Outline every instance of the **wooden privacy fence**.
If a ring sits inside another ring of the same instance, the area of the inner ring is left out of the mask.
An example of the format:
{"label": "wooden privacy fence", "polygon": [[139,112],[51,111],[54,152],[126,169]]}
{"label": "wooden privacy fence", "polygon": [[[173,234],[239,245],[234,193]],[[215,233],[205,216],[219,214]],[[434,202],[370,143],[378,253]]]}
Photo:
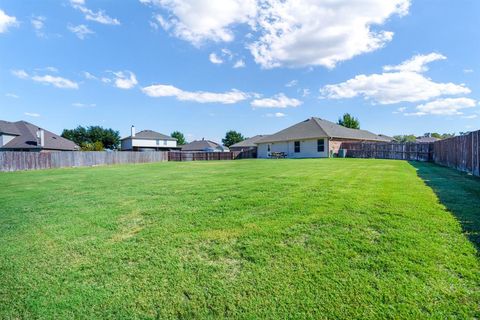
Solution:
{"label": "wooden privacy fence", "polygon": [[341,143],[341,149],[346,149],[346,156],[352,158],[366,158],[389,159],[405,160],[428,161],[432,161],[433,157],[433,143],[376,143],[372,142],[364,143],[365,142],[353,143]]}
{"label": "wooden privacy fence", "polygon": [[92,166],[117,164],[144,163],[168,161],[234,160],[239,159],[243,159],[256,157],[256,153],[252,152],[182,152],[178,151],[170,152],[165,151],[153,152],[128,152],[126,151],[118,152],[17,152],[0,152],[0,171],[8,171],[31,170],[55,168]]}
{"label": "wooden privacy fence", "polygon": [[7,171],[30,170],[71,167],[94,166],[102,165],[157,162],[168,161],[168,152],[10,152],[0,152],[0,171]]}
{"label": "wooden privacy fence", "polygon": [[346,156],[353,158],[368,158],[389,159],[429,161],[475,175],[480,177],[480,130],[468,134],[434,142],[435,143],[346,143],[342,143],[341,148],[346,150]]}
{"label": "wooden privacy fence", "polygon": [[236,159],[240,152],[173,152],[168,152],[168,161],[198,161],[219,160],[232,160]]}
{"label": "wooden privacy fence", "polygon": [[433,160],[435,163],[473,174],[473,175],[480,176],[480,131],[476,131],[465,135],[451,138],[435,142],[433,148]]}

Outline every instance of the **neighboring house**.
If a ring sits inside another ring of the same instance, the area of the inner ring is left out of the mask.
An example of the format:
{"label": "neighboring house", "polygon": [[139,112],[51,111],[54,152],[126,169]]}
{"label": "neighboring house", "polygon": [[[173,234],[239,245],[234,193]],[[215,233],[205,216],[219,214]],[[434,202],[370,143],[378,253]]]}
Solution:
{"label": "neighboring house", "polygon": [[256,143],[258,147],[258,158],[270,158],[273,153],[278,154],[282,154],[289,158],[315,158],[328,157],[339,152],[342,142],[389,142],[390,139],[370,132],[365,130],[353,129],[347,128],[323,119],[313,117],[281,131],[258,140]]}
{"label": "neighboring house", "polygon": [[209,140],[201,139],[203,140],[197,140],[189,143],[181,147],[181,151],[187,151],[208,152],[230,152],[229,148],[228,148],[217,143]]}
{"label": "neighboring house", "polygon": [[37,152],[60,151],[74,151],[79,150],[79,147],[73,142],[48,131],[26,121],[10,122],[0,120],[0,151],[18,151]]}
{"label": "neighboring house", "polygon": [[378,136],[386,140],[384,141],[387,142],[395,142],[395,139],[392,137],[386,135],[380,134]]}
{"label": "neighboring house", "polygon": [[441,140],[441,139],[434,137],[416,137],[416,142],[419,143],[431,143]]}
{"label": "neighboring house", "polygon": [[131,135],[127,137],[121,139],[121,151],[166,151],[179,149],[177,146],[177,139],[171,137],[151,130],[144,130],[137,133],[135,128],[133,125],[131,128]]}
{"label": "neighboring house", "polygon": [[256,135],[256,136],[246,139],[238,143],[232,145],[228,148],[232,151],[241,151],[239,152],[246,151],[257,151],[257,147],[256,142],[263,138],[267,137],[267,135]]}

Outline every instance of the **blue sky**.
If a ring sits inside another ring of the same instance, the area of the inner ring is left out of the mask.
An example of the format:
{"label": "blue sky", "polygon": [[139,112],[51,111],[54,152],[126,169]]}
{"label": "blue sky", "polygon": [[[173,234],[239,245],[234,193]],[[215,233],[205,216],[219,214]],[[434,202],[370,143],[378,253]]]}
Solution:
{"label": "blue sky", "polygon": [[126,135],[133,123],[138,130],[150,129],[168,134],[175,130],[183,131],[189,140],[203,137],[219,141],[230,128],[249,136],[274,132],[312,116],[334,121],[346,111],[360,118],[362,128],[387,135],[432,132],[458,132],[479,129],[480,31],[480,0],[402,0],[322,1],[316,0],[288,1],[268,0],[262,8],[256,0],[153,0],[99,1],[88,0],[26,1],[0,0],[0,119],[11,121],[24,119],[56,132],[79,125],[100,125],[113,128]]}

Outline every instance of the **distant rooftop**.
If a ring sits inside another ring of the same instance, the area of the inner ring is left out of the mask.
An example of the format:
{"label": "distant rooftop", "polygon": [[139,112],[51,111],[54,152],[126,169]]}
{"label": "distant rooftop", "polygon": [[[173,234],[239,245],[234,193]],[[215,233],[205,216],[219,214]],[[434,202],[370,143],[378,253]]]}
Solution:
{"label": "distant rooftop", "polygon": [[345,139],[371,141],[379,141],[383,142],[392,141],[389,137],[378,135],[368,131],[364,130],[347,128],[338,124],[319,118],[313,117],[276,133],[265,137],[258,140],[257,143],[264,143],[295,140],[306,139],[311,139],[323,137]]}
{"label": "distant rooftop", "polygon": [[212,149],[223,148],[221,145],[215,142],[208,140],[203,139],[201,140],[196,140],[182,146],[182,151],[201,151],[207,149]]}
{"label": "distant rooftop", "polygon": [[230,146],[231,148],[250,147],[257,147],[256,142],[261,139],[266,137],[269,135],[256,135],[256,136],[246,139],[238,143],[234,144]]}
{"label": "distant rooftop", "polygon": [[151,130],[144,130],[137,133],[136,133],[134,137],[130,136],[121,139],[123,140],[131,138],[137,139],[156,140],[169,140],[176,141],[177,139],[167,135]]}
{"label": "distant rooftop", "polygon": [[[25,121],[9,122],[0,120],[0,134],[4,134],[17,136],[3,146],[2,149],[41,149],[65,151],[69,151],[78,150],[79,148],[75,143],[71,141],[39,127],[31,123]],[[38,144],[37,132],[40,129],[44,130],[44,137],[45,141],[43,147]]]}
{"label": "distant rooftop", "polygon": [[416,142],[421,143],[428,143],[435,142],[441,140],[441,139],[434,137],[417,137],[416,140]]}

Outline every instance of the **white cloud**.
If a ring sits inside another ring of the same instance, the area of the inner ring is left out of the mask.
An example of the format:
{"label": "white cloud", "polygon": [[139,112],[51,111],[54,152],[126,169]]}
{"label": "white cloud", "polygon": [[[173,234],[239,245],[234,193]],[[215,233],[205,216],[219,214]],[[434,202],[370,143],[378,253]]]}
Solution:
{"label": "white cloud", "polygon": [[56,73],[60,71],[55,67],[49,66],[47,67],[45,67],[44,70],[51,72],[52,72]]}
{"label": "white cloud", "polygon": [[81,24],[82,25],[74,26],[68,26],[68,29],[73,33],[80,39],[83,40],[90,34],[94,34],[95,32],[90,29],[85,25]]}
{"label": "white cloud", "polygon": [[181,101],[192,101],[200,103],[210,103],[233,104],[245,100],[249,98],[249,94],[233,89],[227,92],[222,93],[218,93],[201,91],[185,91],[171,85],[163,85],[161,84],[157,85],[152,85],[141,89],[147,95],[151,97],[174,97]]}
{"label": "white cloud", "polygon": [[262,34],[258,40],[253,42],[249,47],[255,61],[265,68],[271,68],[284,65],[296,67],[311,66],[323,66],[331,69],[339,62],[348,60],[358,55],[376,50],[382,47],[392,39],[394,33],[387,31],[372,31],[370,27],[382,25],[389,18],[394,15],[406,15],[410,4],[409,0],[326,1],[306,0],[301,1],[291,0],[269,0],[267,6],[261,10],[257,20],[257,24]]}
{"label": "white cloud", "polygon": [[102,24],[111,25],[120,25],[120,21],[117,19],[109,16],[102,10],[95,12],[91,10],[84,6],[85,2],[81,0],[71,0],[70,2],[73,8],[77,9],[78,10],[84,14],[86,20],[94,21]]}
{"label": "white cloud", "polygon": [[310,90],[311,89],[305,88],[301,90],[302,97],[306,97],[310,95]]}
{"label": "white cloud", "polygon": [[155,3],[166,10],[168,18],[161,15],[157,16],[156,19],[162,28],[170,32],[177,37],[188,41],[196,45],[200,45],[203,41],[207,40],[228,42],[234,40],[234,34],[230,27],[239,23],[248,23],[255,16],[257,7],[256,0],[159,0],[147,1],[143,0],[142,3]]}
{"label": "white cloud", "polygon": [[114,84],[117,88],[124,89],[130,89],[134,87],[138,84],[138,82],[134,73],[130,71],[119,71],[117,72],[113,72],[114,76],[115,74]]}
{"label": "white cloud", "polygon": [[166,10],[161,19],[157,19],[163,28],[175,36],[188,41],[197,46],[205,41],[228,42],[234,40],[235,34],[246,29],[236,28],[239,24],[250,27],[243,36],[249,40],[248,47],[258,64],[265,68],[284,66],[300,67],[307,66],[323,66],[331,69],[339,62],[348,60],[355,56],[376,50],[382,47],[392,39],[394,33],[377,29],[394,15],[402,16],[407,14],[411,0],[373,0],[351,1],[346,0],[330,1],[304,0],[141,0],[142,3],[155,4]]}
{"label": "white cloud", "polygon": [[10,27],[17,26],[18,24],[16,17],[12,16],[8,16],[4,11],[0,9],[0,33],[3,33],[7,31]]}
{"label": "white cloud", "polygon": [[405,115],[415,116],[434,115],[459,115],[464,114],[460,111],[463,109],[471,108],[475,107],[478,103],[474,100],[469,98],[447,98],[443,99],[440,99],[423,104],[417,106],[416,108],[417,112],[411,113],[405,113]]}
{"label": "white cloud", "polygon": [[33,28],[34,28],[36,35],[40,37],[44,37],[46,36],[44,32],[43,31],[45,24],[46,18],[42,16],[34,16],[30,21]]}
{"label": "white cloud", "polygon": [[[411,71],[397,71],[395,72],[385,72],[380,74],[362,75],[358,75],[354,78],[338,84],[326,85],[320,91],[323,98],[335,99],[352,98],[362,96],[374,103],[385,104],[393,104],[401,102],[415,102],[428,100],[446,95],[468,94],[472,91],[463,84],[445,83],[438,83],[420,73]],[[387,68],[393,70],[413,70],[426,71],[426,66],[425,58],[422,63],[414,57],[398,66]]]}
{"label": "white cloud", "polygon": [[303,103],[299,100],[294,98],[290,98],[286,96],[282,93],[281,93],[269,98],[256,99],[251,102],[251,106],[255,107],[256,108],[278,108],[297,107],[301,105]]}
{"label": "white cloud", "polygon": [[77,83],[71,80],[57,76],[47,75],[40,76],[38,75],[29,75],[26,71],[22,70],[11,70],[12,74],[17,77],[21,79],[30,79],[36,82],[43,83],[43,84],[52,85],[58,88],[67,89],[78,89],[79,87]]}
{"label": "white cloud", "polygon": [[24,70],[12,70],[11,73],[16,77],[20,79],[25,79],[29,78],[29,77],[28,73]]}
{"label": "white cloud", "polygon": [[387,73],[367,75],[359,75],[354,78],[339,84],[325,86],[320,92],[326,97],[333,99],[352,98],[357,96],[361,96],[374,102],[382,104],[393,104],[401,102],[414,102],[426,100],[444,95],[470,94],[470,90],[462,84],[458,85],[453,83],[438,83],[420,74],[409,72],[398,72],[396,73]]}
{"label": "white cloud", "polygon": [[32,117],[40,117],[40,114],[36,113],[25,112],[24,115]]}
{"label": "white cloud", "polygon": [[5,96],[11,98],[18,99],[19,97],[18,95],[11,93],[6,93]]}
{"label": "white cloud", "polygon": [[244,61],[245,60],[240,59],[238,60],[237,60],[233,66],[233,68],[237,69],[238,68],[244,68],[246,65]]}
{"label": "white cloud", "polygon": [[472,73],[475,71],[472,69],[464,69],[463,72],[467,74],[468,73]]}
{"label": "white cloud", "polygon": [[83,74],[86,79],[91,80],[97,80],[98,78],[89,72],[84,71]]}
{"label": "white cloud", "polygon": [[230,50],[226,48],[221,49],[221,50],[219,54],[215,53],[214,52],[210,53],[209,58],[210,62],[214,64],[222,64],[226,62],[230,62],[235,59],[236,60],[234,64],[233,63],[233,68],[241,68],[245,67],[245,63],[243,59],[237,59],[237,54],[234,53]]}
{"label": "white cloud", "polygon": [[210,53],[209,58],[210,62],[214,64],[223,64],[224,61],[214,53]]}
{"label": "white cloud", "polygon": [[297,85],[298,84],[298,80],[293,80],[284,85],[287,87],[293,87]]}
{"label": "white cloud", "polygon": [[49,85],[52,85],[58,88],[67,89],[78,89],[79,87],[77,83],[71,80],[57,76],[47,75],[40,76],[36,75],[31,77],[33,81]]}
{"label": "white cloud", "polygon": [[78,108],[87,108],[96,107],[96,104],[86,104],[78,102],[74,103],[71,105]]}
{"label": "white cloud", "polygon": [[281,118],[286,117],[286,114],[284,113],[278,112],[276,113],[267,113],[266,116],[268,117],[272,117]]}
{"label": "white cloud", "polygon": [[471,114],[473,115],[463,116],[461,117],[464,119],[475,119],[479,116],[476,114]]}
{"label": "white cloud", "polygon": [[221,51],[223,56],[229,58],[227,59],[232,60],[234,56],[234,55],[229,49],[223,48]]}
{"label": "white cloud", "polygon": [[387,71],[413,72],[420,73],[428,71],[427,63],[428,63],[440,60],[445,60],[446,58],[445,56],[437,53],[431,53],[426,55],[417,55],[408,60],[404,61],[400,65],[392,66],[384,66],[382,70]]}

